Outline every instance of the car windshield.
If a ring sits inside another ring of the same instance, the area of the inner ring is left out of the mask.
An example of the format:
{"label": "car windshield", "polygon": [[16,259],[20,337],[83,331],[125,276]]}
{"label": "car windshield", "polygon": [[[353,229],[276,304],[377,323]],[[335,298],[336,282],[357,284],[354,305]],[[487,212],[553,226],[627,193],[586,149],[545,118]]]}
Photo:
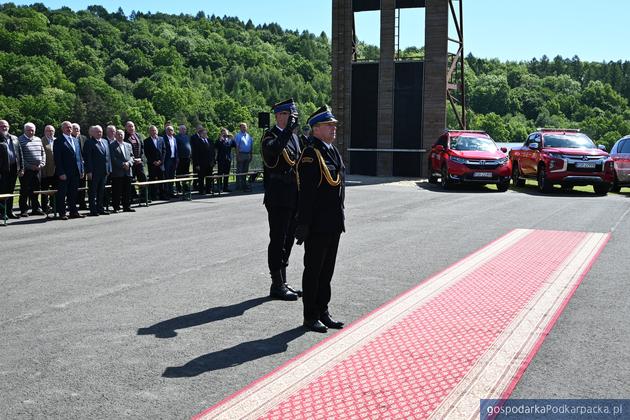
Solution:
{"label": "car windshield", "polygon": [[485,137],[461,136],[451,138],[450,145],[452,150],[463,151],[496,151],[497,147],[493,140],[489,138]]}
{"label": "car windshield", "polygon": [[580,148],[593,149],[597,148],[596,146],[590,138],[584,134],[551,134],[544,136],[544,147],[561,148]]}

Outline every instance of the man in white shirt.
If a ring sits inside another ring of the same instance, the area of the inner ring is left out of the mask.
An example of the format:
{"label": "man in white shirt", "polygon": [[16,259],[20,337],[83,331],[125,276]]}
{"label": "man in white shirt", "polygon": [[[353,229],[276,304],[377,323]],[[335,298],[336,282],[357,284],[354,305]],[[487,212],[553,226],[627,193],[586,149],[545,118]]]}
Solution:
{"label": "man in white shirt", "polygon": [[[157,127],[153,125],[149,127],[149,137],[144,140],[144,150],[147,161],[149,176],[149,181],[160,180],[164,180],[164,161],[166,157],[166,149],[164,139],[158,136],[158,131]],[[157,200],[158,192],[161,199],[165,199],[163,184],[157,184],[160,186],[152,185],[149,189],[152,200]]]}
{"label": "man in white shirt", "polygon": [[[253,145],[253,140],[251,136],[248,132],[248,128],[246,123],[240,123],[240,131],[235,135],[235,139],[237,155],[237,173],[247,173],[252,159]],[[241,175],[237,177],[237,184],[235,188],[249,191],[250,187],[247,181],[247,176]]]}
{"label": "man in white shirt", "polygon": [[80,142],[71,135],[72,129],[72,125],[69,121],[64,121],[61,126],[62,132],[55,141],[53,148],[53,153],[55,161],[56,175],[58,178],[58,185],[56,199],[57,210],[60,220],[67,220],[66,209],[70,212],[70,218],[82,218],[86,216],[79,214],[76,206],[77,198],[77,192],[80,180],[84,178],[84,170]]}
{"label": "man in white shirt", "polygon": [[[166,150],[164,162],[165,175],[165,179],[174,179],[178,163],[178,156],[177,141],[175,137],[174,128],[172,125],[167,125],[165,132],[166,136],[164,140]],[[175,197],[173,183],[168,183],[165,188],[167,195],[171,198]]]}

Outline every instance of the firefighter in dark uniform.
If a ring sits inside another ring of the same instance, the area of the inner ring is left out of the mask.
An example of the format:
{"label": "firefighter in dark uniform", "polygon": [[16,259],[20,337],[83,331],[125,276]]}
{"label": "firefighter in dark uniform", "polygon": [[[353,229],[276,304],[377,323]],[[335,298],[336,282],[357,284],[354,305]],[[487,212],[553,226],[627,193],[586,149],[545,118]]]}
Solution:
{"label": "firefighter in dark uniform", "polygon": [[305,247],[304,262],[304,269],[302,281],[304,312],[304,327],[309,330],[324,333],[328,328],[341,329],[344,324],[331,318],[328,306],[331,296],[331,281],[334,271],[338,246],[341,234],[345,232],[344,213],[345,185],[345,168],[341,155],[333,143],[336,136],[336,119],[327,107],[322,107],[309,118],[308,122],[312,129],[309,144],[304,150],[298,163],[299,198],[298,203],[296,237],[298,246],[303,242]]}
{"label": "firefighter in dark uniform", "polygon": [[294,234],[296,225],[295,220],[298,193],[295,166],[300,156],[301,150],[298,137],[293,133],[298,124],[298,113],[296,105],[292,98],[274,105],[272,110],[275,115],[276,125],[264,133],[261,143],[261,150],[264,166],[264,184],[265,188],[264,203],[268,213],[270,242],[268,246],[268,262],[272,283],[270,289],[270,297],[277,299],[291,301],[297,299],[303,293],[287,284],[286,272],[292,247],[295,239]]}

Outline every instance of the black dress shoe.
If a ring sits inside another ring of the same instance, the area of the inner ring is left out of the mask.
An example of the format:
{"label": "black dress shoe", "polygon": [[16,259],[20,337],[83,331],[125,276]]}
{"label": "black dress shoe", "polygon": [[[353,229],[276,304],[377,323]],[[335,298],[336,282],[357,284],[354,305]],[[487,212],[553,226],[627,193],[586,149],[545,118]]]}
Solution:
{"label": "black dress shoe", "polygon": [[270,286],[270,297],[274,299],[288,301],[295,301],[298,299],[298,295],[287,288],[285,284],[275,285]]}
{"label": "black dress shoe", "polygon": [[46,213],[40,209],[36,209],[38,210],[33,210],[31,211],[31,215],[38,215],[43,216],[41,215],[46,215]]}
{"label": "black dress shoe", "polygon": [[59,220],[64,220],[64,221],[68,220],[68,216],[66,215],[61,215],[56,218]]}
{"label": "black dress shoe", "polygon": [[136,212],[136,210],[131,208],[127,208],[122,211],[124,212]]}
{"label": "black dress shoe", "polygon": [[334,329],[342,329],[344,325],[344,323],[333,319],[328,312],[327,312],[320,316],[320,320],[322,324],[329,328]]}
{"label": "black dress shoe", "polygon": [[78,213],[71,213],[69,217],[71,219],[85,218],[85,215]]}
{"label": "black dress shoe", "polygon": [[12,212],[10,213],[8,213],[7,216],[9,219],[20,219],[20,215],[16,214]]}
{"label": "black dress shoe", "polygon": [[[94,212],[90,212],[89,215],[91,217],[98,217],[99,215],[99,213]],[[72,215],[71,216],[72,218]]]}
{"label": "black dress shoe", "polygon": [[101,215],[109,215],[110,213],[109,211],[105,210],[101,212],[98,213]]}
{"label": "black dress shoe", "polygon": [[27,217],[30,215],[26,212],[22,212],[20,215],[20,217]]}
{"label": "black dress shoe", "polygon": [[117,209],[113,209],[110,213],[111,213],[115,214],[120,212],[121,211]]}
{"label": "black dress shoe", "polygon": [[304,320],[303,326],[308,330],[320,333],[326,333],[328,330],[326,326],[319,320]]}
{"label": "black dress shoe", "polygon": [[303,296],[303,292],[302,290],[293,288],[291,285],[285,283],[286,288],[291,292],[296,294],[298,297],[302,297]]}

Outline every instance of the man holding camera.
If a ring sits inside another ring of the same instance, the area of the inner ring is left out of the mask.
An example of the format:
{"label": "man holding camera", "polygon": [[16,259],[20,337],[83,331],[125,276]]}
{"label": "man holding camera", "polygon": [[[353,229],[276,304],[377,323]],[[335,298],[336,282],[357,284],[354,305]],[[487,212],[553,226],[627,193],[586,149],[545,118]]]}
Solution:
{"label": "man holding camera", "polygon": [[302,292],[287,285],[286,270],[294,240],[295,224],[295,213],[297,205],[298,190],[295,167],[301,153],[298,136],[293,132],[298,125],[298,114],[297,107],[292,98],[274,105],[272,111],[275,115],[276,125],[264,133],[261,143],[261,150],[264,166],[264,182],[265,190],[264,203],[267,210],[270,232],[270,242],[268,248],[268,262],[272,283],[270,289],[270,296],[276,299],[290,301],[297,300]]}

